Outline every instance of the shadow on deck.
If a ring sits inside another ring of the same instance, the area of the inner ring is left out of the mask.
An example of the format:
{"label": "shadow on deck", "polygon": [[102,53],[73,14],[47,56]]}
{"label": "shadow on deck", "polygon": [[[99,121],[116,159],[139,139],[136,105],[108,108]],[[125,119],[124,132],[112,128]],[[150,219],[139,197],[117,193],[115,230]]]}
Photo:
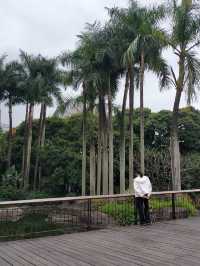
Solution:
{"label": "shadow on deck", "polygon": [[24,240],[2,243],[0,243],[0,266],[12,265],[16,266],[43,265],[53,266],[58,265],[80,266],[93,265],[103,266],[110,265],[142,265],[146,266],[184,265],[200,265],[200,217],[184,219],[163,222],[144,227],[137,226],[117,227],[95,231],[91,231],[82,233],[78,233],[28,240]]}

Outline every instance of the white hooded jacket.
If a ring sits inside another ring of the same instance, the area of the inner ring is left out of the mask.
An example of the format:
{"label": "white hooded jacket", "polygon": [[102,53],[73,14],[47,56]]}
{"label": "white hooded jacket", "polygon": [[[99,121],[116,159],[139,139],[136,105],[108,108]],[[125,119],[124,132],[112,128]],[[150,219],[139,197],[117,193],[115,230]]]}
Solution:
{"label": "white hooded jacket", "polygon": [[149,177],[145,176],[141,177],[139,176],[135,178],[133,184],[134,182],[134,189],[135,197],[144,197],[144,195],[148,194],[148,196],[150,196],[152,191],[152,187],[151,183],[149,179]]}

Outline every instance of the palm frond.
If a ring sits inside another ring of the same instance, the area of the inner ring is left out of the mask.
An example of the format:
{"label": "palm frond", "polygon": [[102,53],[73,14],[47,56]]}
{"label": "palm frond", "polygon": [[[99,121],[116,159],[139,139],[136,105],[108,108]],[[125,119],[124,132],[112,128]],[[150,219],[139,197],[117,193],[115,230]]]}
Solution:
{"label": "palm frond", "polygon": [[199,90],[200,88],[200,60],[197,58],[195,53],[193,52],[189,52],[186,54],[185,71],[186,69],[185,76],[185,83],[184,85],[186,93],[187,101],[188,104],[191,104],[192,101],[196,100],[197,96],[197,92],[196,89]]}
{"label": "palm frond", "polygon": [[138,56],[137,53],[139,50],[141,44],[140,43],[141,38],[140,37],[142,36],[138,35],[130,44],[127,50],[124,54],[123,59],[123,65],[126,66],[135,61],[137,60],[133,60]]}

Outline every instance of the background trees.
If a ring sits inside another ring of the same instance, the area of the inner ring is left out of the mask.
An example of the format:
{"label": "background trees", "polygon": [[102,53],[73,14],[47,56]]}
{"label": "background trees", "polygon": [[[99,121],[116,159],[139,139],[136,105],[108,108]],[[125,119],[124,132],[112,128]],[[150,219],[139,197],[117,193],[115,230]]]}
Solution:
{"label": "background trees", "polygon": [[[46,195],[52,196],[77,195],[81,195],[81,182],[82,140],[80,137],[82,133],[82,114],[76,114],[67,118],[47,118],[46,123],[46,139],[44,147],[41,151],[40,158],[40,162],[42,167],[41,192],[45,193],[42,197]],[[145,158],[146,172],[151,178],[155,190],[164,190],[171,189],[171,169],[169,145],[170,137],[170,127],[171,111],[161,111],[157,113],[153,113],[148,109],[144,109],[145,115]],[[180,135],[181,140],[180,147],[182,155],[181,166],[182,181],[183,189],[197,187],[200,185],[198,175],[200,174],[199,169],[199,163],[200,157],[199,152],[200,112],[192,108],[181,109],[180,115],[181,119],[178,125],[183,125]],[[120,193],[119,166],[119,158],[118,151],[120,143],[120,130],[118,116],[113,116],[114,132],[114,145],[115,149],[114,158],[114,193]],[[140,110],[136,109],[133,116],[134,126],[134,150],[135,156],[134,171],[140,170],[140,138],[139,134],[140,128]],[[16,171],[19,172],[21,168],[23,136],[25,127],[24,123],[17,128],[13,150]],[[30,177],[33,178],[34,174],[35,159],[37,152],[38,130],[39,120],[33,120],[33,136],[32,155]],[[87,139],[92,135],[97,144],[98,129],[97,125],[98,117],[94,115],[88,118]],[[89,170],[90,152],[87,148],[87,172],[86,193],[90,194]],[[5,170],[4,159],[6,156],[5,150],[1,149],[0,154],[1,171]],[[16,194],[12,188],[13,197],[27,197],[31,194],[22,194],[21,190]],[[11,191],[11,187],[2,186],[0,191],[10,197],[5,191]],[[5,144],[5,136],[1,134],[1,148],[3,143]],[[126,165],[126,172],[128,175],[128,159]],[[128,145],[126,145],[126,152],[128,155]],[[126,185],[128,189],[128,177]],[[0,197],[4,196],[0,192]],[[126,117],[128,123],[128,114]],[[5,173],[1,172],[4,177]]]}
{"label": "background trees", "polygon": [[[199,87],[200,71],[200,62],[195,50],[200,44],[199,34],[200,30],[199,7],[191,1],[182,0],[182,2],[174,1],[168,6],[159,6],[148,8],[141,6],[135,1],[131,1],[126,8],[116,8],[107,9],[109,18],[103,25],[97,22],[93,24],[87,24],[85,30],[78,35],[78,44],[75,50],[62,53],[58,58],[49,59],[39,55],[29,55],[21,50],[19,62],[4,63],[4,57],[0,58],[0,101],[7,101],[9,111],[10,125],[9,133],[5,135],[1,133],[2,144],[1,161],[3,176],[7,174],[7,170],[12,170],[12,175],[17,176],[19,187],[27,191],[33,189],[55,194],[74,193],[85,195],[122,193],[133,190],[132,184],[135,170],[139,169],[152,177],[157,189],[181,189],[181,172],[183,177],[183,184],[189,177],[188,165],[198,164],[199,143],[195,134],[199,135],[199,112],[191,108],[179,109],[180,101],[184,90],[187,95],[188,105],[197,97],[197,91]],[[156,114],[145,108],[144,101],[145,74],[148,70],[155,73],[159,81],[161,90],[173,86],[176,92],[172,113],[168,111],[162,111]],[[19,103],[26,104],[25,122],[17,130],[16,140],[13,140],[12,117],[12,105]],[[178,71],[167,65],[166,60],[163,56],[163,50],[171,48],[177,60]],[[53,106],[56,102],[58,106],[55,115],[64,114],[63,120],[57,118],[47,119],[46,111],[48,106]],[[119,83],[124,78],[122,106],[115,106],[114,102],[116,94],[120,88]],[[79,94],[75,100],[70,94],[67,100],[61,92],[64,86],[67,90],[70,86]],[[165,14],[169,15],[171,29],[166,33],[161,27],[161,22],[165,22]],[[65,119],[65,110],[79,106],[78,114]],[[140,109],[134,109],[135,92],[138,88],[140,95]],[[33,120],[34,109],[35,105],[40,105],[40,117],[38,121]],[[10,168],[12,161],[12,146],[15,150],[14,165],[16,169]],[[9,145],[4,145],[7,137]],[[22,175],[15,175],[17,170]],[[196,182],[188,182],[189,186]],[[21,171],[18,170],[21,162]],[[180,150],[182,155],[182,162],[180,156]]]}

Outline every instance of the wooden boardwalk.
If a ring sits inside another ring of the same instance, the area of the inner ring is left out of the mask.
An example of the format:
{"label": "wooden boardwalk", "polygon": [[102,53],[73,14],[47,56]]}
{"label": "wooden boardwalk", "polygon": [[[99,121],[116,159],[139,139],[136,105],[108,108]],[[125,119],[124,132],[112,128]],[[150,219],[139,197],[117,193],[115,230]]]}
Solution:
{"label": "wooden boardwalk", "polygon": [[183,265],[191,266],[200,265],[200,217],[166,222],[144,227],[137,226],[121,227],[81,233],[77,233],[59,236],[42,238],[29,240],[23,240],[11,242],[0,243],[0,266],[14,265],[19,266],[39,265],[44,266],[52,266],[61,265],[78,266],[96,265],[100,266],[113,265],[125,266],[123,265],[154,266],[176,265],[185,266]]}

